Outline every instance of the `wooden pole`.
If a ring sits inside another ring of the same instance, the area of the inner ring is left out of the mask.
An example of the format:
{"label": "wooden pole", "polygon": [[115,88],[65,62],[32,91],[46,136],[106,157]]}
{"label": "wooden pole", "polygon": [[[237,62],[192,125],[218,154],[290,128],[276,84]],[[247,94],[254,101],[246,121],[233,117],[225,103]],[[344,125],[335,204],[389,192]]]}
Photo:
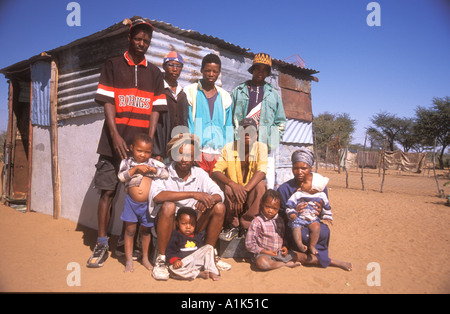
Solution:
{"label": "wooden pole", "polygon": [[347,162],[348,146],[347,146],[345,150],[344,157],[344,165],[343,167],[346,173],[346,188],[348,188],[348,177]]}
{"label": "wooden pole", "polygon": [[13,113],[13,96],[14,88],[13,83],[10,79],[9,82],[8,107],[8,121],[7,136],[5,141],[4,162],[4,176],[2,197],[5,205],[9,205],[9,199],[8,201],[10,195],[12,178],[11,173],[11,166],[12,162],[11,155],[12,157],[13,137],[13,122],[14,118]]}
{"label": "wooden pole", "polygon": [[338,174],[342,173],[341,172],[341,167],[340,162],[341,164],[341,158],[340,158],[341,156],[340,151],[342,150],[338,150],[338,163],[337,161],[338,167]]}
{"label": "wooden pole", "polygon": [[32,108],[33,90],[32,82],[30,82],[30,104],[29,108],[28,127],[28,157],[27,155],[28,161],[28,172],[27,193],[27,197],[26,212],[31,212],[31,200],[32,168],[32,161],[33,133],[33,129],[31,121]]}
{"label": "wooden pole", "polygon": [[386,136],[384,141],[382,154],[381,157],[381,161],[380,165],[383,169],[383,175],[381,184],[380,193],[384,192],[383,191],[383,187],[385,178],[385,164],[384,166],[385,158],[385,152],[387,148],[386,146],[387,142],[387,136]]}
{"label": "wooden pole", "polygon": [[385,178],[385,168],[384,164],[385,158],[385,151],[383,151],[382,154],[382,160],[381,164],[383,168],[383,175],[381,185],[380,193],[384,192],[383,191],[383,187]]}
{"label": "wooden pole", "polygon": [[441,199],[444,195],[444,193],[442,193],[442,191],[439,186],[439,183],[436,172],[436,168],[435,166],[436,164],[435,151],[437,143],[437,137],[436,137],[434,142],[433,153],[433,170],[435,179],[437,186],[439,196]]}
{"label": "wooden pole", "polygon": [[315,171],[317,174],[318,170],[319,156],[319,154],[317,150],[317,145],[316,136],[315,132],[313,132],[314,142],[314,150],[315,160],[316,158],[315,163]]}
{"label": "wooden pole", "polygon": [[52,159],[52,166],[53,188],[53,219],[59,219],[61,211],[60,179],[60,176],[58,160],[58,135],[57,112],[57,105],[58,73],[58,69],[56,64],[53,60],[51,63],[51,78],[50,107],[51,129],[51,137]]}
{"label": "wooden pole", "polygon": [[17,81],[13,81],[13,89],[12,98],[10,119],[11,123],[11,131],[9,141],[10,139],[9,154],[9,162],[8,166],[9,170],[8,177],[8,188],[7,192],[8,202],[7,206],[10,204],[10,200],[13,199],[14,189],[13,191],[14,169],[14,165],[16,149],[16,141],[18,126],[18,121],[17,116],[14,110],[14,108],[18,98],[17,94],[20,89],[19,83]]}
{"label": "wooden pole", "polygon": [[367,136],[367,132],[365,135],[365,139],[363,149],[363,156],[362,161],[361,174],[362,190],[364,190],[365,189],[364,184],[364,180],[363,175],[364,177],[365,158],[366,157],[365,152]]}
{"label": "wooden pole", "polygon": [[[387,138],[387,134],[384,140],[383,147],[382,155],[382,159],[380,164],[383,165],[384,168],[383,162],[384,164],[384,153],[386,150]],[[381,165],[379,169],[378,175],[380,178]]]}

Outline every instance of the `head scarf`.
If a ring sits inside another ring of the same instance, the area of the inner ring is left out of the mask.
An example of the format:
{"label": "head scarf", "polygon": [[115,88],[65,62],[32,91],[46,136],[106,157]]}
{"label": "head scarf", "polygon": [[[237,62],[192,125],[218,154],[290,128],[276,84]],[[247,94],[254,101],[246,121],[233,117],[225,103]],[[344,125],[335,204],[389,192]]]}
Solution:
{"label": "head scarf", "polygon": [[292,154],[291,161],[292,159],[292,163],[299,162],[304,162],[310,166],[312,168],[314,164],[314,156],[313,152],[308,149],[304,148],[300,148]]}

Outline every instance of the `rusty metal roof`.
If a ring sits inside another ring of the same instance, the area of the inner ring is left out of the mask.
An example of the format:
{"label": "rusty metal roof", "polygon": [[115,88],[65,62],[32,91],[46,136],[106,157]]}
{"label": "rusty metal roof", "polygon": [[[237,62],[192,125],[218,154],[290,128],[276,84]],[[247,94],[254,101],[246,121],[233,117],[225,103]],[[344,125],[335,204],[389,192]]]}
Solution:
{"label": "rusty metal roof", "polygon": [[[214,37],[210,35],[202,34],[196,31],[191,30],[187,30],[176,27],[168,23],[154,20],[149,20],[150,23],[156,28],[162,29],[175,34],[197,40],[213,44],[219,47],[235,52],[240,53],[246,56],[253,58],[255,53],[250,52],[250,48],[244,48],[226,41],[217,37]],[[272,58],[273,63],[281,67],[286,68],[290,68],[295,71],[299,71],[309,75],[315,74],[320,72],[315,70],[298,66],[292,63],[287,62],[277,59]]]}

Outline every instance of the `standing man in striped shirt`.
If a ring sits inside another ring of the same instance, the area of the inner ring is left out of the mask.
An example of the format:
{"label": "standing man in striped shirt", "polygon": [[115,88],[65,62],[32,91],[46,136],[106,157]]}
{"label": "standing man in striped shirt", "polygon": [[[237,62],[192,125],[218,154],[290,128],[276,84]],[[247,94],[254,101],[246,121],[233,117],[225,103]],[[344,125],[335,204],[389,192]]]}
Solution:
{"label": "standing man in striped shirt", "polygon": [[96,247],[87,263],[87,267],[97,268],[102,266],[108,255],[108,242],[106,232],[109,224],[112,205],[118,183],[118,172],[121,159],[127,158],[128,148],[135,134],[140,133],[147,133],[153,139],[156,126],[159,116],[156,108],[167,105],[164,90],[163,74],[157,67],[146,60],[145,56],[151,41],[153,30],[153,26],[144,19],[136,19],[131,24],[128,37],[129,46],[124,55],[107,60],[101,72],[98,88],[95,98],[96,102],[104,107],[105,119],[97,151],[100,155],[94,180],[95,187],[101,191],[98,207],[98,235]]}

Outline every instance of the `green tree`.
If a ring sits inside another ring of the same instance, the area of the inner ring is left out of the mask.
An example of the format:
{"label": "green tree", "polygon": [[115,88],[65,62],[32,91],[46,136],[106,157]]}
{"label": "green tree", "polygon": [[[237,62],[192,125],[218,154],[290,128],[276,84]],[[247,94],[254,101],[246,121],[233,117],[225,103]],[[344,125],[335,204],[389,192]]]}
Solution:
{"label": "green tree", "polygon": [[395,141],[398,141],[400,138],[400,134],[404,134],[408,129],[411,123],[411,120],[406,118],[400,118],[393,114],[385,112],[380,113],[376,114],[370,119],[374,126],[370,126],[367,130],[371,140],[377,142],[378,144],[386,138],[387,144],[387,149],[391,151],[395,150]]}
{"label": "green tree", "polygon": [[347,146],[350,142],[352,138],[352,135],[355,129],[355,120],[351,119],[349,114],[345,113],[337,114],[326,112],[319,115],[313,119],[313,128],[315,136],[316,148],[320,151],[324,152],[328,149],[332,154],[337,156],[337,152],[342,148]]}
{"label": "green tree", "polygon": [[415,151],[420,151],[420,144],[417,136],[415,133],[415,122],[413,118],[404,118],[405,126],[401,129],[397,135],[397,142],[403,147],[403,151],[408,152],[412,149]]}
{"label": "green tree", "polygon": [[437,141],[437,146],[441,149],[438,158],[440,167],[444,168],[444,160],[443,158],[445,150],[450,144],[450,96],[445,97],[441,98],[434,97],[432,103],[431,108],[426,108],[418,106],[416,110],[416,114],[415,133],[423,145],[433,146],[436,138]]}

